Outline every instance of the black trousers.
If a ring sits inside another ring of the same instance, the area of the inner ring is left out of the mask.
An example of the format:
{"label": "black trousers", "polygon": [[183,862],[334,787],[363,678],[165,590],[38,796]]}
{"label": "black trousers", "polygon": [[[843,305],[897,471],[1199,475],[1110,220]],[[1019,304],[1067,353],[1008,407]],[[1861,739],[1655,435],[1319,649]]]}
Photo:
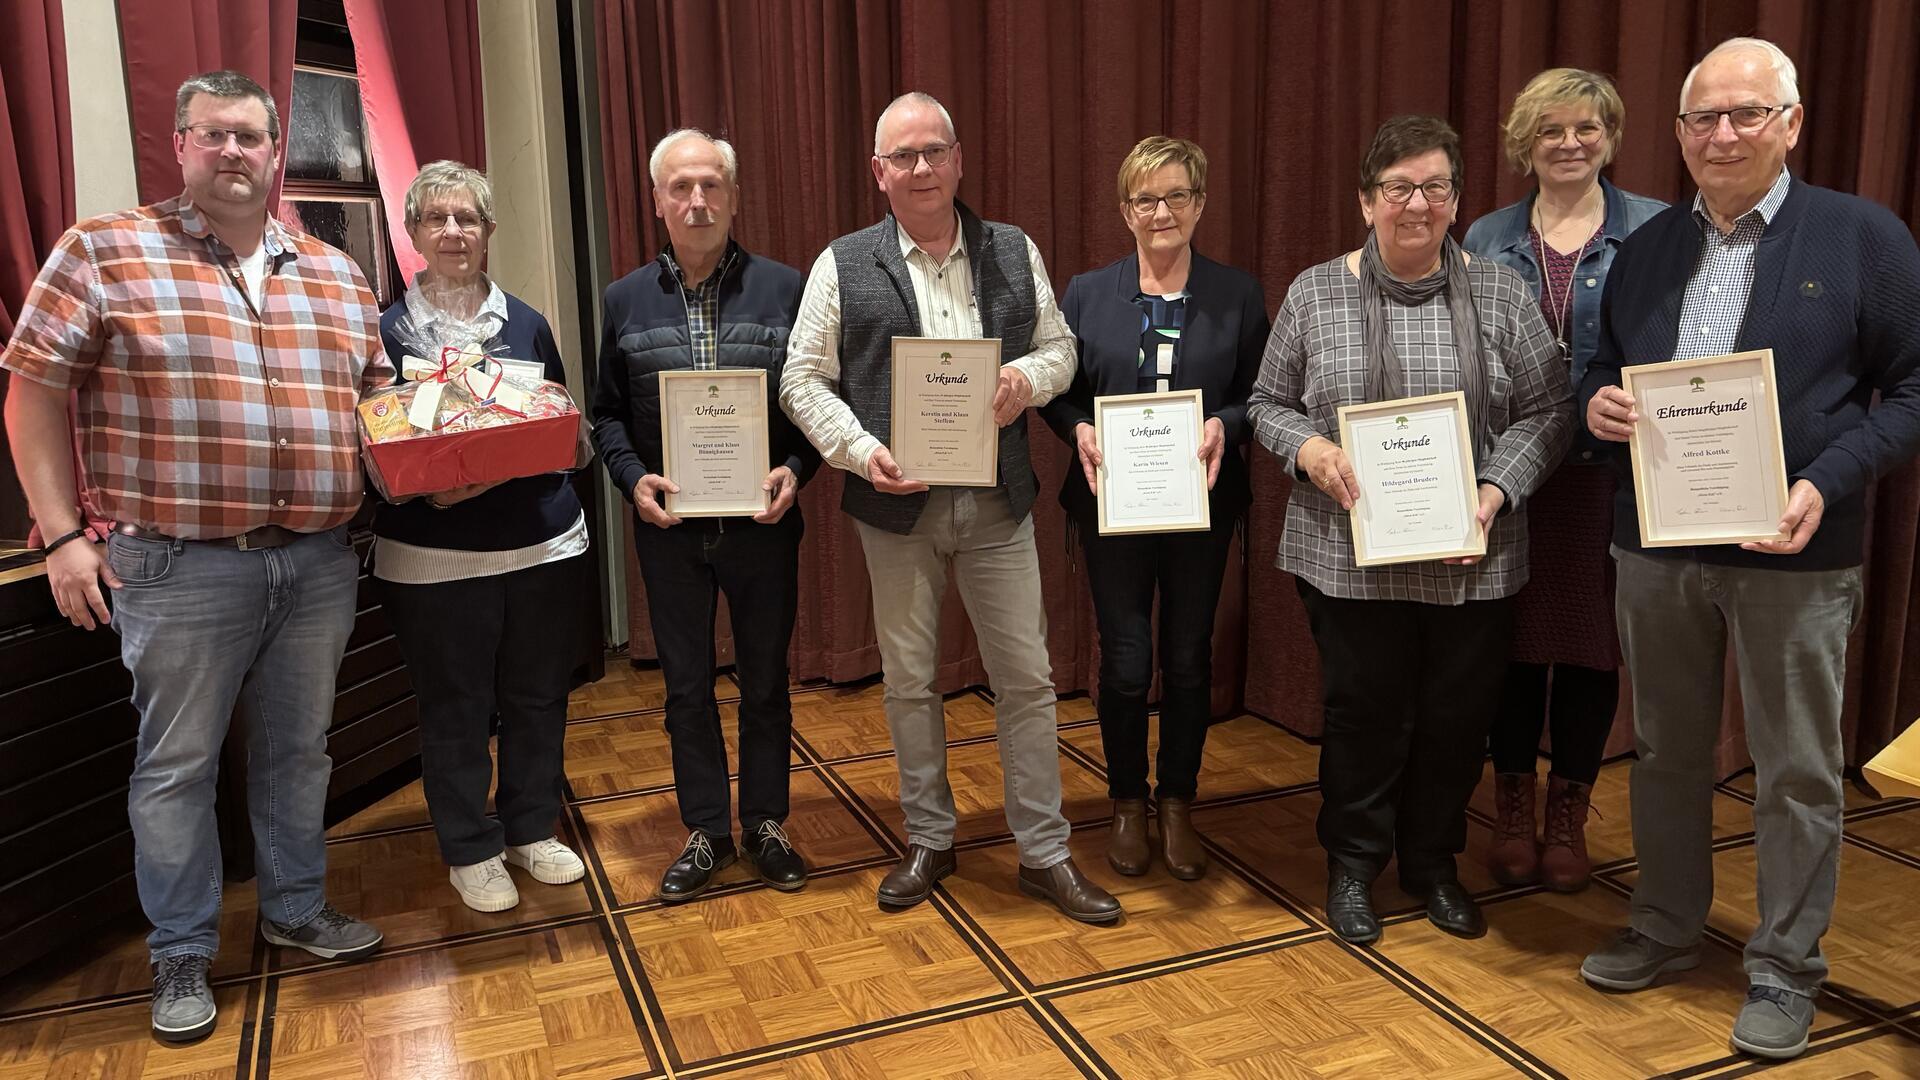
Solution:
{"label": "black trousers", "polygon": [[1497,772],[1534,773],[1542,730],[1549,718],[1552,726],[1551,775],[1587,785],[1596,780],[1619,701],[1619,674],[1565,663],[1550,665],[1516,662],[1508,664],[1502,697],[1488,740]]}
{"label": "black trousers", "polygon": [[1323,802],[1316,829],[1328,857],[1362,880],[1372,881],[1397,853],[1400,882],[1414,892],[1456,878],[1455,857],[1466,847],[1466,809],[1480,776],[1491,715],[1499,700],[1513,629],[1512,598],[1471,602],[1455,607],[1412,602],[1334,598],[1302,581],[1298,583],[1321,659],[1325,721],[1319,765]]}
{"label": "black trousers", "polygon": [[[564,733],[570,677],[578,657],[585,554],[511,573],[425,585],[379,582],[382,602],[410,671],[418,702],[423,784],[443,859],[451,866],[471,865],[501,854],[506,845],[523,845],[554,836],[563,804]],[[499,718],[497,820],[485,810],[494,764],[489,749],[489,725],[496,712]]]}
{"label": "black trousers", "polygon": [[773,526],[744,519],[693,519],[667,530],[636,521],[636,550],[648,597],[651,624],[667,690],[666,715],[678,803],[684,825],[718,840],[731,839],[729,771],[719,712],[713,692],[715,623],[719,594],[727,596],[735,650],[735,668],[742,690],[739,712],[739,818],[744,836],[766,821],[784,822],[789,810],[790,714],[788,650],[797,610],[798,549],[805,528],[796,507]]}
{"label": "black trousers", "polygon": [[1161,679],[1160,737],[1157,758],[1158,795],[1162,798],[1194,799],[1211,708],[1211,641],[1223,574],[1236,519],[1221,515],[1206,532],[1100,536],[1091,521],[1080,527],[1101,648],[1098,711],[1112,799],[1145,798],[1148,794],[1148,698],[1154,674],[1154,600],[1159,595],[1159,656]]}

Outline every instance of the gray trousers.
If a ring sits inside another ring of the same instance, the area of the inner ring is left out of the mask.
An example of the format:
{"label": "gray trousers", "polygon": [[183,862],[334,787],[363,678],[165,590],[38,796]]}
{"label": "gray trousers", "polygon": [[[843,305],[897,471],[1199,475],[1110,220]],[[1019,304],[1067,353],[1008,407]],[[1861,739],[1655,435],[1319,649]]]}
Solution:
{"label": "gray trousers", "polygon": [[1631,775],[1631,802],[1639,877],[1632,901],[1631,927],[1667,946],[1689,946],[1702,935],[1713,897],[1711,830],[1715,753],[1722,712],[1724,655],[1730,641],[1738,668],[1748,749],[1755,763],[1758,924],[1746,947],[1744,963],[1750,982],[1814,995],[1829,971],[1819,943],[1829,924],[1835,898],[1842,829],[1842,747],[1840,725],[1847,639],[1861,612],[1863,596],[1861,569],[1803,572],[1714,566],[1689,557],[1659,559],[1617,549],[1616,616],[1632,682],[1638,759]]}
{"label": "gray trousers", "polygon": [[877,638],[883,664],[886,712],[895,749],[908,841],[939,851],[953,847],[957,814],[948,776],[943,700],[932,688],[937,669],[941,611],[950,565],[974,630],[995,699],[998,744],[1004,778],[1005,814],[1025,866],[1044,869],[1067,859],[1070,826],[1062,814],[1059,750],[1044,608],[1031,517],[1014,521],[1006,494],[998,489],[936,488],[911,534],[901,536],[857,522],[870,575]]}

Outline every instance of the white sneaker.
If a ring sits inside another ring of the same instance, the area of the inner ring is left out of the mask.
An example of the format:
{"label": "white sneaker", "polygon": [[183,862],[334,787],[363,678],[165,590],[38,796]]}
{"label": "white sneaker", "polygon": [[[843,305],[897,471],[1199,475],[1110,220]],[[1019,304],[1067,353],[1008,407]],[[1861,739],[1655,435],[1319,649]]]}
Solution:
{"label": "white sneaker", "polygon": [[513,908],[519,901],[518,892],[499,855],[479,863],[449,868],[449,879],[465,904],[471,909],[482,912],[497,912]]}
{"label": "white sneaker", "polygon": [[527,870],[536,880],[548,884],[565,884],[580,880],[585,874],[585,864],[576,853],[555,838],[550,837],[527,845],[507,846],[505,853],[506,861]]}

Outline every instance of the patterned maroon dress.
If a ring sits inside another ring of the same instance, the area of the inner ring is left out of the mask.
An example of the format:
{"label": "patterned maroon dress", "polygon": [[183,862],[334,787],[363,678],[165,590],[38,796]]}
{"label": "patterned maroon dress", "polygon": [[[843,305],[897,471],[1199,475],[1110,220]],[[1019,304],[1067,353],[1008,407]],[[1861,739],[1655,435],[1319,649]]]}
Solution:
{"label": "patterned maroon dress", "polygon": [[[1513,660],[1534,663],[1565,663],[1602,670],[1613,670],[1621,664],[1613,611],[1614,569],[1608,549],[1612,526],[1613,472],[1602,460],[1585,460],[1578,445],[1526,504],[1530,534],[1529,583],[1517,595]],[[1537,232],[1530,230],[1530,241],[1536,253],[1544,252],[1544,287],[1539,301],[1550,329],[1565,337],[1561,319],[1565,306],[1553,304],[1553,299],[1567,296],[1580,254],[1558,252],[1541,242]]]}

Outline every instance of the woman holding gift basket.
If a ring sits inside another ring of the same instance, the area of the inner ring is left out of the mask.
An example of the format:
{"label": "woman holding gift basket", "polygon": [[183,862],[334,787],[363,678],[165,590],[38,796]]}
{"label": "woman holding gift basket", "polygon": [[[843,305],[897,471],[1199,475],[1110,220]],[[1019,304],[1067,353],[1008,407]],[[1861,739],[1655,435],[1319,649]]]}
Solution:
{"label": "woman holding gift basket", "polygon": [[[554,832],[563,805],[563,734],[570,674],[576,653],[569,636],[553,628],[578,626],[578,563],[589,547],[584,514],[564,471],[382,502],[375,515],[374,577],[410,670],[419,705],[423,783],[449,880],[467,907],[491,913],[517,905],[518,892],[505,864],[521,867],[540,883],[561,884],[580,879],[585,864]],[[440,403],[436,426],[484,405],[465,389],[480,385],[490,402],[514,393],[538,398],[542,380],[565,385],[561,358],[546,319],[492,283],[482,269],[487,242],[495,228],[491,185],[483,173],[455,162],[437,161],[424,166],[405,194],[405,224],[427,267],[380,321],[387,353],[406,380],[419,384],[405,400],[414,407],[426,396]],[[497,819],[486,814],[491,776],[490,719],[499,716]]]}

